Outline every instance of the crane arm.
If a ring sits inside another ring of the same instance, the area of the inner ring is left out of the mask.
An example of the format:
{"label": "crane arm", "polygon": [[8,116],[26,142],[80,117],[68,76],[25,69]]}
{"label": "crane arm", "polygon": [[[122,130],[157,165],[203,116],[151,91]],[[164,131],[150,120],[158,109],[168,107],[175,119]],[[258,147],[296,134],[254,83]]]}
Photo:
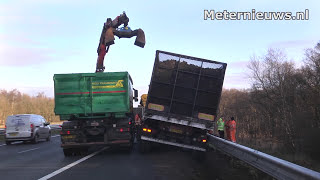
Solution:
{"label": "crane arm", "polygon": [[[98,48],[97,51],[98,55],[96,67],[96,72],[103,72],[105,68],[104,65],[104,58],[106,54],[109,50],[110,45],[114,44],[114,39],[115,41],[114,35],[115,35],[120,38],[130,38],[134,36],[136,36],[137,37],[135,42],[135,46],[136,45],[143,48],[145,44],[145,37],[144,33],[142,29],[139,29],[132,31],[128,26],[129,19],[125,13],[124,11],[120,16],[118,16],[113,20],[110,19],[112,18],[108,18],[103,27]],[[119,29],[118,27],[123,24],[125,26]]]}

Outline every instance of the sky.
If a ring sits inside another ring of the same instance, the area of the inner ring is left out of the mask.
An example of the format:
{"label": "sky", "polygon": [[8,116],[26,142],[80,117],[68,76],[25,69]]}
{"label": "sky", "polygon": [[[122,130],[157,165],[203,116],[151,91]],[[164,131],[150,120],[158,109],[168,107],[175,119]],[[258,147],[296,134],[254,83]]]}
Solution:
{"label": "sky", "polygon": [[[224,88],[234,88],[241,89],[250,88],[249,72],[247,66],[251,56],[263,56],[269,48],[276,48],[281,49],[287,54],[288,58],[298,65],[302,64],[306,48],[313,48],[320,39],[320,1],[316,0],[309,1],[293,0],[250,0],[238,1],[234,0],[224,1],[172,1],[167,0],[157,1],[121,1],[89,0],[0,0],[0,89],[10,90],[15,89],[34,96],[39,92],[43,92],[50,97],[54,97],[53,86],[53,75],[63,73],[86,73],[95,71],[97,55],[97,48],[103,24],[108,17],[113,19],[124,11],[130,19],[129,26],[133,29],[143,28],[146,36],[146,44],[144,49],[133,45],[135,38],[127,39],[116,39],[105,58],[106,72],[127,71],[131,74],[135,88],[139,90],[139,94],[147,93],[154,61],[156,50],[160,50],[228,63],[224,84]],[[279,21],[273,20],[204,20],[204,10],[244,12],[253,10],[265,12],[297,12],[309,10],[309,20],[302,20],[298,21],[286,20]]]}

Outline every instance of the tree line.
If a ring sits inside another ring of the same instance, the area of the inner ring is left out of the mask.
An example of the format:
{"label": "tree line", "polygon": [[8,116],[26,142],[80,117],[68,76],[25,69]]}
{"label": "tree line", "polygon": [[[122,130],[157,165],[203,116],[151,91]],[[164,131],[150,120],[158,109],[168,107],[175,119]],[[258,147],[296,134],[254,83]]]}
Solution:
{"label": "tree line", "polygon": [[[234,116],[237,122],[237,135],[238,139],[245,139],[268,138],[283,142],[290,151],[320,151],[318,140],[320,136],[320,42],[314,48],[306,50],[303,64],[299,67],[295,66],[281,50],[271,49],[263,56],[253,56],[248,66],[252,87],[246,90],[228,89],[223,90],[220,102],[219,113],[227,118]],[[40,93],[36,96],[31,96],[22,93],[17,90],[0,90],[0,125],[3,125],[7,116],[15,114],[39,114],[46,118],[49,122],[54,122],[59,121],[59,117],[54,115],[54,99],[45,96],[44,93]]]}
{"label": "tree line", "polygon": [[239,139],[245,138],[250,139],[259,138],[261,139],[268,138],[279,141],[284,143],[287,149],[294,152],[299,151],[306,151],[316,154],[320,151],[318,140],[320,137],[320,59],[320,43],[318,43],[315,48],[306,50],[302,66],[298,67],[292,62],[288,58],[281,50],[273,49],[269,49],[265,55],[259,57],[255,56],[252,57],[248,66],[252,86],[248,89],[244,90],[229,89],[229,90],[224,89],[221,96],[219,112],[228,118],[234,116],[237,122],[237,135]]}
{"label": "tree line", "polygon": [[8,115],[23,114],[38,114],[43,116],[47,121],[51,122],[55,122],[60,121],[59,116],[55,116],[54,111],[54,99],[45,96],[44,93],[39,93],[35,96],[30,96],[26,94],[22,93],[15,89],[10,91],[4,90],[0,90],[0,125],[4,125],[6,119]]}

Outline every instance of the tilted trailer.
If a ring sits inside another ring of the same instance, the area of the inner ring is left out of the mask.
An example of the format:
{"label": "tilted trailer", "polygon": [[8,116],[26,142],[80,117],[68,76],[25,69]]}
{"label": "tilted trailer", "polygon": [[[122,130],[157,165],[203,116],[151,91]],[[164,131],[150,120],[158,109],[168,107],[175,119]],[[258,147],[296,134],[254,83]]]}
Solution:
{"label": "tilted trailer", "polygon": [[150,150],[152,143],[165,144],[204,152],[206,151],[207,132],[213,130],[215,117],[216,119],[227,64],[219,62],[172,53],[157,50],[154,64],[153,71],[149,88],[147,101],[142,122],[142,127],[140,131],[140,150],[143,152]]}

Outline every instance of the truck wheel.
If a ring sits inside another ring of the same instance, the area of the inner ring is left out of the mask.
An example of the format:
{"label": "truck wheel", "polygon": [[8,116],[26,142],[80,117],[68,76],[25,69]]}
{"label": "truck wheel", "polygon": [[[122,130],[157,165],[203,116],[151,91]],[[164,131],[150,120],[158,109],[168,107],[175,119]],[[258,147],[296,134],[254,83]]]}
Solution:
{"label": "truck wheel", "polygon": [[72,149],[63,149],[63,152],[65,156],[71,156],[72,154]]}
{"label": "truck wheel", "polygon": [[84,156],[88,154],[88,148],[82,148],[80,152],[80,155]]}
{"label": "truck wheel", "polygon": [[12,143],[10,141],[6,141],[6,145],[10,145]]}
{"label": "truck wheel", "polygon": [[39,135],[37,134],[36,133],[33,139],[32,142],[33,143],[35,144],[38,143]]}
{"label": "truck wheel", "polygon": [[51,139],[51,131],[46,139],[46,141],[50,141]]}

